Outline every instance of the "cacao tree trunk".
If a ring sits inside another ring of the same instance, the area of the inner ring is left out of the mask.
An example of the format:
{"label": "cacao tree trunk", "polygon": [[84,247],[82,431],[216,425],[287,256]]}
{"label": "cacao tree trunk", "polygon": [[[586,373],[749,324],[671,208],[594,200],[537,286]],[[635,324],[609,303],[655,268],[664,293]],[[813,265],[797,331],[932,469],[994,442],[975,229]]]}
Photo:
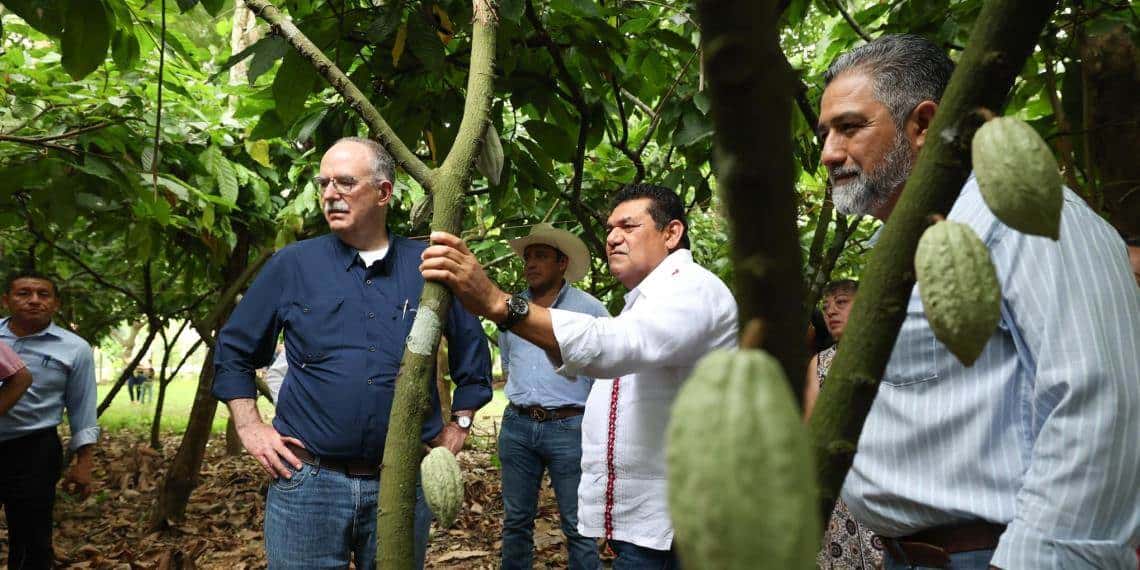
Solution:
{"label": "cacao tree trunk", "polygon": [[860,285],[859,302],[854,305],[842,343],[828,374],[828,389],[822,390],[810,423],[820,477],[821,512],[826,522],[854,455],[855,446],[902,324],[915,278],[913,258],[919,237],[929,223],[930,214],[947,215],[970,171],[970,141],[981,120],[975,111],[980,108],[1001,111],[1016,76],[1033,49],[1043,27],[1057,3],[1053,0],[989,0],[983,6],[965,49],[940,104],[906,188],[891,215],[872,254]]}
{"label": "cacao tree trunk", "polygon": [[1100,35],[1091,36],[1081,45],[1082,68],[1085,80],[1084,105],[1087,120],[1084,126],[1091,160],[1089,176],[1098,178],[1103,209],[1112,224],[1127,235],[1140,235],[1140,161],[1136,160],[1136,149],[1140,147],[1140,70],[1140,51],[1126,30],[1121,26]]}
{"label": "cacao tree trunk", "polygon": [[[168,521],[180,521],[184,519],[185,511],[191,493],[196,486],[218,402],[211,394],[214,371],[213,363],[214,343],[207,341],[210,347],[199,375],[199,381],[186,430],[178,450],[159,489],[150,524],[151,530],[162,530],[168,526]],[[216,306],[199,329],[200,336],[204,330],[209,333],[211,339],[232,310],[237,291],[251,278],[255,264],[250,265],[251,233],[239,227],[237,241],[223,275],[225,285]]]}
{"label": "cacao tree trunk", "polygon": [[151,425],[150,434],[150,448],[158,450],[162,449],[161,438],[161,422],[164,406],[165,397],[167,389],[170,380],[160,380],[156,400],[156,405]]}
{"label": "cacao tree trunk", "polygon": [[801,309],[804,288],[796,215],[795,174],[791,130],[791,113],[798,84],[779,46],[777,1],[742,1],[698,0],[697,13],[701,23],[705,73],[715,128],[717,178],[732,226],[731,236],[738,306],[742,324],[755,321],[762,327],[760,346],[781,362],[797,401],[802,399],[807,357],[805,347],[806,322]]}

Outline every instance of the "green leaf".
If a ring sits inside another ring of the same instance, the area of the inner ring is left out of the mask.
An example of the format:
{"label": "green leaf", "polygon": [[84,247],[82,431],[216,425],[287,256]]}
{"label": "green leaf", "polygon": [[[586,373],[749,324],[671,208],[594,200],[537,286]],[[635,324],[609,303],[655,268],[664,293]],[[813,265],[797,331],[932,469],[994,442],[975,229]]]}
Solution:
{"label": "green leaf", "polygon": [[237,202],[239,190],[235,172],[232,164],[223,155],[217,146],[210,146],[198,156],[206,170],[214,176],[219,192],[225,203],[232,206]]}
{"label": "green leaf", "polygon": [[272,90],[276,104],[276,112],[280,119],[286,123],[290,122],[298,116],[303,109],[307,97],[313,89],[316,77],[315,72],[311,64],[295,52],[290,52],[286,55],[273,83]]}
{"label": "green leaf", "polygon": [[263,113],[258,122],[249,135],[249,138],[256,139],[268,139],[283,136],[286,132],[286,128],[275,111],[270,110]]}
{"label": "green leaf", "polygon": [[133,32],[121,29],[115,31],[112,46],[112,57],[116,65],[120,71],[127,71],[133,69],[138,62],[140,57],[140,49],[138,41]]}
{"label": "green leaf", "polygon": [[222,8],[226,0],[201,0],[201,4],[203,7],[211,16],[216,17]]}
{"label": "green leaf", "polygon": [[554,12],[558,12],[583,17],[600,17],[601,14],[597,5],[593,0],[552,0],[550,3],[550,9]]}
{"label": "green leaf", "polygon": [[673,142],[678,146],[682,147],[691,145],[709,136],[713,133],[713,126],[709,118],[702,115],[699,113],[690,111],[685,113],[682,120],[682,124],[680,129],[674,133]]}
{"label": "green leaf", "polygon": [[57,37],[63,32],[65,15],[68,9],[68,0],[3,0],[3,6],[17,15],[35,29],[50,36]]}
{"label": "green leaf", "polygon": [[184,13],[191,9],[198,4],[199,0],[177,0],[177,4],[179,8],[180,12]]}
{"label": "green leaf", "polygon": [[409,20],[407,42],[410,50],[424,65],[429,70],[437,71],[443,68],[445,61],[445,55],[444,46],[430,23],[424,18],[414,14]]}
{"label": "green leaf", "polygon": [[[273,67],[277,61],[292,51],[287,41],[279,36],[272,36],[263,38],[240,53],[251,50],[254,53],[247,72],[247,78],[251,86],[255,83],[256,79]],[[226,62],[226,69],[232,65],[231,61],[240,55],[239,53]]]}
{"label": "green leaf", "polygon": [[514,23],[518,23],[524,13],[524,0],[499,0],[499,12],[500,16]]}
{"label": "green leaf", "polygon": [[376,44],[383,43],[393,31],[397,29],[402,19],[403,12],[398,3],[384,6],[377,8],[382,11],[381,15],[375,18],[370,24],[367,31],[367,37],[370,42]]}
{"label": "green leaf", "polygon": [[71,4],[66,16],[61,45],[62,55],[61,62],[64,68],[73,79],[81,79],[96,69],[105,59],[111,40],[112,23],[110,14],[106,11],[102,0],[83,0]]}
{"label": "green leaf", "polygon": [[561,162],[572,162],[575,149],[570,137],[564,130],[545,122],[537,120],[528,120],[523,125],[529,135],[553,158]]}
{"label": "green leaf", "polygon": [[246,152],[259,164],[268,168],[272,168],[272,163],[269,156],[269,142],[265,139],[261,140],[246,141],[245,146]]}

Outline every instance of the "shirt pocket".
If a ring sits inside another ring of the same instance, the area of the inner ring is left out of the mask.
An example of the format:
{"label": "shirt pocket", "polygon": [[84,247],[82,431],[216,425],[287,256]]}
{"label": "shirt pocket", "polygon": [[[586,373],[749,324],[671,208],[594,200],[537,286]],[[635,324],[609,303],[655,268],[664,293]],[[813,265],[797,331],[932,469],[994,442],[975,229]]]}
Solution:
{"label": "shirt pocket", "polygon": [[907,307],[907,313],[892,352],[883,380],[885,384],[898,387],[913,385],[938,379],[937,366],[939,351],[944,349],[934,335],[926,319],[917,284],[914,286]]}
{"label": "shirt pocket", "polygon": [[343,347],[345,324],[344,297],[334,298],[311,298],[294,301],[289,305],[289,327],[290,333],[286,338],[287,342],[291,339],[295,344],[295,350],[290,352],[302,363],[315,363],[331,358],[333,352]]}

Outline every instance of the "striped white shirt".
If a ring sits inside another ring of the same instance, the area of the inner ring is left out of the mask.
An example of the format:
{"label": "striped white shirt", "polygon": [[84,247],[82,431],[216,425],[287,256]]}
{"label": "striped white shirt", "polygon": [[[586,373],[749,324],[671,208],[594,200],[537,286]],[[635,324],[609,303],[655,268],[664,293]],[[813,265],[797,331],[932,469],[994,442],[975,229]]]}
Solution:
{"label": "striped white shirt", "polygon": [[1067,568],[1136,569],[1140,525],[1140,291],[1132,279],[1126,248],[1114,230],[1066,188],[1060,241],[1022,234],[997,221],[981,197],[972,176],[948,217],[971,226],[988,246],[1002,286],[1002,320],[975,365],[965,368],[935,338],[924,316],[917,286],[912,293],[904,323],[864,429],[842,495],[854,516],[880,535],[903,536],[931,527],[980,520],[1008,524],[991,564],[1007,570]]}

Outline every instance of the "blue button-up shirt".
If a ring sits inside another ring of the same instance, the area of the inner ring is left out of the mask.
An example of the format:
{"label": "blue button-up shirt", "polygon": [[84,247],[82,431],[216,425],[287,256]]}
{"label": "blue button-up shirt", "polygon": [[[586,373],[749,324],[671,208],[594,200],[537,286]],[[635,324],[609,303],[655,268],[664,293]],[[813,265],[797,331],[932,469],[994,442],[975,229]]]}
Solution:
{"label": "blue button-up shirt", "polygon": [[[572,378],[558,374],[543,350],[535,345],[509,332],[499,334],[499,345],[503,370],[507,372],[506,394],[511,403],[521,406],[540,406],[550,408],[571,406],[584,407],[594,378],[582,375]],[[600,317],[610,316],[604,305],[595,298],[580,290],[565,283],[550,307]],[[532,299],[529,289],[520,294],[528,299]]]}
{"label": "blue button-up shirt", "polygon": [[991,563],[1003,569],[1084,568],[1135,570],[1140,526],[1140,292],[1132,279],[1125,247],[1116,232],[1071,191],[1066,190],[1059,241],[1020,233],[998,222],[982,200],[975,180],[968,181],[948,218],[970,225],[988,247],[1002,290],[1002,318],[974,366],[963,366],[936,340],[925,317],[918,288],[911,294],[906,317],[864,428],[842,495],[853,516],[875,531],[888,536],[901,536],[937,526],[980,520],[1008,524]]}
{"label": "blue button-up shirt", "polygon": [[[386,256],[365,269],[357,251],[331,234],[289,245],[275,254],[261,271],[219,334],[216,350],[213,394],[220,400],[255,397],[254,370],[271,364],[278,335],[283,331],[290,366],[280,390],[273,426],[283,435],[299,438],[312,453],[329,458],[379,460],[382,455],[397,374],[424,283],[418,267],[425,244],[392,235]],[[453,410],[477,409],[491,399],[489,350],[479,321],[456,302],[451,303],[443,333],[448,337],[450,371],[456,384],[453,400]],[[431,406],[421,434],[425,442],[438,435],[443,425],[434,381],[430,388]]]}
{"label": "blue button-up shirt", "polygon": [[10,440],[35,431],[60,425],[65,406],[72,435],[69,446],[72,450],[97,442],[100,432],[97,422],[97,391],[91,346],[79,336],[52,323],[40,332],[22,337],[16,336],[9,328],[9,318],[0,322],[0,340],[9,344],[25,363],[34,381],[10,411],[0,417],[0,441]]}

